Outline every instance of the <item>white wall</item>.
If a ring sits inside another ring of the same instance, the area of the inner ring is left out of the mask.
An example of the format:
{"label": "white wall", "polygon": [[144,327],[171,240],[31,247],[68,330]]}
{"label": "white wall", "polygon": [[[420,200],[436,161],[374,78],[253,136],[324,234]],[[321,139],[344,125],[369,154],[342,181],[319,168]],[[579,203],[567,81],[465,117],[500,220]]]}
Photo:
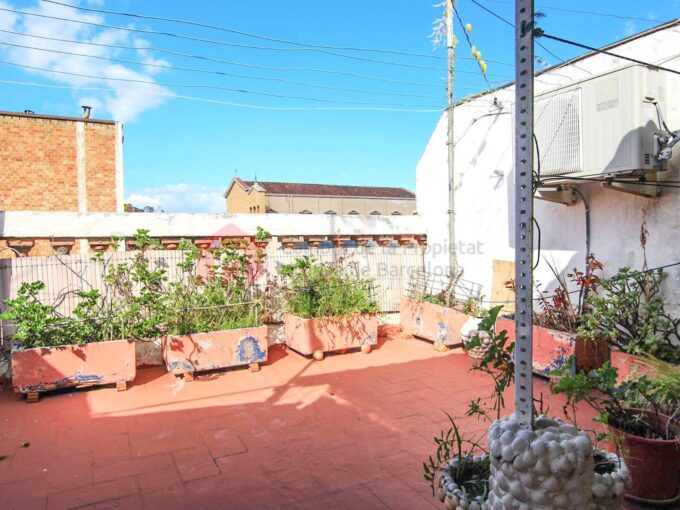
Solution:
{"label": "white wall", "polygon": [[[514,196],[512,104],[514,100],[514,87],[510,86],[464,103],[455,109],[455,163],[456,243],[463,243],[463,252],[459,251],[458,262],[464,271],[464,278],[482,283],[486,297],[491,295],[492,263],[493,259],[514,260],[513,221]],[[644,220],[649,233],[647,255],[649,267],[680,261],[680,201],[677,189],[664,189],[659,198],[645,198],[601,188],[597,183],[578,184],[591,206],[591,251],[604,263],[607,275],[626,265],[641,268],[642,258],[639,237],[640,226]],[[417,167],[417,187],[418,213],[428,231],[428,264],[431,269],[447,270],[449,256],[431,247],[448,244],[446,192],[448,187],[445,113],[438,123]],[[582,268],[586,253],[584,207],[580,200],[572,206],[535,200],[535,216],[542,230],[541,261],[536,273],[536,280],[551,288],[553,277],[545,262],[555,260],[561,269]],[[626,62],[604,55],[596,55],[540,75],[536,81],[536,93],[548,91],[560,85],[626,66]],[[612,51],[645,61],[660,62],[679,55],[680,31],[676,26],[628,42]],[[668,73],[666,119],[671,129],[680,129],[680,79]],[[673,304],[680,303],[680,268],[670,269],[666,285],[668,301]],[[680,146],[676,146],[669,170],[661,175],[660,179],[679,180]],[[481,243],[479,253],[464,253],[477,242]],[[680,68],[679,59],[663,64],[676,70]],[[502,104],[502,110],[493,107],[494,97]]]}
{"label": "white wall", "polygon": [[139,229],[148,229],[153,237],[212,237],[222,231],[239,232],[232,235],[254,235],[259,225],[274,236],[327,235],[362,235],[423,234],[422,220],[414,216],[351,216],[329,215],[265,214],[260,215],[246,214],[226,215],[222,214],[160,213],[94,213],[9,211],[0,213],[0,237],[36,238],[57,237],[77,238],[121,236],[131,236]]}

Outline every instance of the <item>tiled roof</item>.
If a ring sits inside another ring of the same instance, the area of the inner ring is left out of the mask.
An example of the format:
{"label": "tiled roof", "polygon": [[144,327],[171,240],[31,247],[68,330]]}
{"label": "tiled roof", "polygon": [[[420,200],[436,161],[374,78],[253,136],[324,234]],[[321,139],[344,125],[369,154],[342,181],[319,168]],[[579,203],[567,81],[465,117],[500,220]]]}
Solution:
{"label": "tiled roof", "polygon": [[302,195],[356,197],[411,199],[415,199],[415,194],[403,188],[385,187],[357,186],[293,183],[258,181],[247,181],[237,178],[236,181],[245,188],[249,188],[256,184],[265,190],[268,194],[277,195]]}

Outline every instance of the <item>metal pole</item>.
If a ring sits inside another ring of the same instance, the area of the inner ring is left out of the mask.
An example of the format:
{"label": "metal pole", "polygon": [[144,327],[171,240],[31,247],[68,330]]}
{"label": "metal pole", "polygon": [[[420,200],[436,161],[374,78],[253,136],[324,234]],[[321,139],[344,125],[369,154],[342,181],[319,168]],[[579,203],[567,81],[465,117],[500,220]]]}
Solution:
{"label": "metal pole", "polygon": [[531,428],[533,405],[532,356],[533,284],[533,105],[533,89],[534,55],[533,44],[534,0],[516,0],[516,42],[515,56],[516,60],[515,111],[515,260],[516,306],[515,387],[515,418],[523,428]]}
{"label": "metal pole", "polygon": [[454,185],[455,181],[454,170],[454,79],[455,47],[453,15],[454,17],[453,7],[455,0],[446,0],[446,25],[448,57],[447,120],[448,172],[449,196],[448,216],[449,236],[448,251],[449,249],[449,272],[452,276],[455,273],[457,264],[456,255],[455,232],[455,211],[454,207],[455,201],[455,190]]}

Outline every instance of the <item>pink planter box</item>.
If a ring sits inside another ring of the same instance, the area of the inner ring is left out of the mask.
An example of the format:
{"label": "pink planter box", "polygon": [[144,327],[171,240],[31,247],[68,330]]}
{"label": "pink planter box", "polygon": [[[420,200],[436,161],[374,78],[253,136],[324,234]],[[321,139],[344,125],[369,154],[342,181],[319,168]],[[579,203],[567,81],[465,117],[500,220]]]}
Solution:
{"label": "pink planter box", "polygon": [[116,341],[96,342],[90,344],[34,348],[13,352],[12,357],[13,385],[18,392],[31,393],[47,391],[59,388],[95,385],[102,385],[132,381],[136,374],[135,343],[125,340]]}
{"label": "pink planter box", "polygon": [[377,344],[378,319],[377,314],[356,314],[349,317],[330,317],[306,319],[287,313],[284,317],[284,329],[286,345],[292,349],[304,355],[310,355],[318,351],[323,352],[328,352],[361,347],[365,345],[371,346]]}
{"label": "pink planter box", "polygon": [[[584,340],[574,334],[550,329],[538,326],[533,326],[533,370],[535,374],[548,377],[551,372],[563,368],[569,364],[569,357],[573,355],[576,359],[576,366],[571,370],[582,371],[588,371],[601,367],[609,358],[609,350],[606,342]],[[506,329],[508,338],[511,342],[515,342],[515,320],[502,317],[496,321],[496,332]]]}
{"label": "pink planter box", "polygon": [[426,339],[435,343],[450,346],[463,344],[460,332],[463,325],[473,317],[455,309],[432,303],[415,300],[411,298],[402,298],[400,304],[400,320],[404,333]]}
{"label": "pink planter box", "polygon": [[162,339],[162,349],[163,359],[168,371],[176,375],[235,366],[248,365],[253,365],[266,362],[268,347],[266,326],[244,328],[186,335],[168,335]]}

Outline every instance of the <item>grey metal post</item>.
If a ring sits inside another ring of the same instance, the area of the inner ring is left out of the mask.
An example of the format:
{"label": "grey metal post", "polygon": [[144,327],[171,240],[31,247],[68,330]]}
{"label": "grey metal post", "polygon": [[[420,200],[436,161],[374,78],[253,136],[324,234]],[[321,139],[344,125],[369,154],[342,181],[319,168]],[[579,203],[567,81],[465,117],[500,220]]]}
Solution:
{"label": "grey metal post", "polygon": [[453,15],[454,17],[453,7],[455,0],[446,0],[446,10],[445,14],[446,20],[447,44],[448,55],[447,120],[448,175],[449,191],[448,219],[449,235],[448,245],[449,255],[449,272],[452,276],[456,272],[457,259],[455,239],[455,196],[454,153],[454,81],[455,49],[454,28]]}
{"label": "grey metal post", "polygon": [[534,58],[533,42],[534,0],[516,0],[516,51],[515,130],[515,268],[516,302],[515,389],[515,417],[523,428],[532,428],[533,393],[532,374],[533,264],[533,104],[534,97],[533,88]]}

